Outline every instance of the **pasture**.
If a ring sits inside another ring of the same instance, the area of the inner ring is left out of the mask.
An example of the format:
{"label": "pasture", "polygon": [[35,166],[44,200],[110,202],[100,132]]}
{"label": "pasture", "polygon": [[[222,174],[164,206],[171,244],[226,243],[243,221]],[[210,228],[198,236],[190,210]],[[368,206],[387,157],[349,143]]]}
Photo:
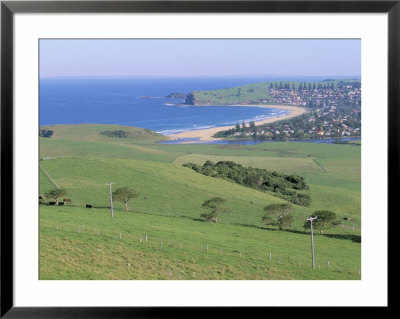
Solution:
{"label": "pasture", "polygon": [[[122,129],[126,127],[95,126],[85,125],[76,130],[63,126],[53,126],[54,138],[40,138],[40,169],[40,194],[55,187],[53,182],[65,189],[72,202],[66,206],[47,206],[45,200],[40,206],[40,279],[47,279],[360,279],[361,251],[361,181],[360,146],[285,142],[268,142],[252,146],[240,145],[177,145],[156,143],[161,137],[139,129],[127,139],[99,135],[99,131]],[[182,166],[186,161],[202,164],[206,161],[231,160],[244,165],[303,175],[311,188],[306,192],[313,198],[310,207],[293,206],[294,221],[290,230],[280,231],[276,228],[261,226],[264,205],[285,202],[273,195],[242,186],[226,180],[202,175]],[[303,229],[304,220],[317,209],[329,209],[336,213],[339,225],[315,237],[317,268],[311,269],[310,232]],[[218,223],[205,222],[200,219],[201,205],[205,200],[215,196],[225,197],[229,213],[222,213]],[[113,188],[127,186],[139,192],[139,196],[129,202],[130,211],[125,211],[123,202],[114,201],[115,217],[111,220],[108,182],[114,182]],[[94,205],[92,209],[85,208],[86,204]]]}

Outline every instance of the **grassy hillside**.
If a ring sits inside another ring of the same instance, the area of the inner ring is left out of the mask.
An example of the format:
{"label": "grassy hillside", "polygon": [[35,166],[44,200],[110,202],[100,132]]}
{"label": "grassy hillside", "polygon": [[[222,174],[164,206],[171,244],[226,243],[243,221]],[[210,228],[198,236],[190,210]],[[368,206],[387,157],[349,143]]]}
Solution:
{"label": "grassy hillside", "polygon": [[52,207],[40,205],[40,279],[188,279],[276,279],[359,279],[360,257],[359,244],[349,240],[331,238],[324,236],[315,235],[317,268],[312,270],[309,254],[310,239],[308,234],[289,232],[267,231],[256,228],[225,224],[206,223],[186,218],[161,216],[153,214],[117,211],[114,219],[110,218],[109,209],[88,209],[73,207]]}
{"label": "grassy hillside", "polygon": [[[276,85],[281,86],[287,84],[291,90],[293,87],[296,91],[304,82],[294,81],[269,81],[265,82],[253,83],[235,87],[216,90],[204,91],[194,91],[190,93],[186,99],[186,104],[201,105],[221,105],[244,104],[279,104],[270,94],[269,90],[272,84],[274,86]],[[341,80],[330,80],[328,79],[319,83],[326,85],[332,85],[336,88]],[[344,80],[347,82],[360,82],[357,80]]]}
{"label": "grassy hillside", "polygon": [[[360,192],[360,145],[326,145],[307,143],[264,143],[252,146],[238,145],[171,145],[154,143],[156,136],[149,134],[136,139],[132,135],[129,141],[121,142],[119,138],[110,138],[99,133],[105,130],[115,131],[118,127],[85,125],[52,127],[56,133],[50,138],[40,138],[40,168],[40,193],[58,186],[65,188],[72,203],[67,206],[49,206],[44,203],[40,205],[40,279],[359,279],[361,245]],[[207,160],[231,160],[244,165],[303,175],[310,186],[311,207],[294,206],[294,222],[290,231],[280,231],[275,228],[260,227],[263,206],[284,201],[269,194],[241,186],[229,181],[202,175],[182,166],[187,161],[203,164]],[[316,209],[329,209],[335,211],[342,224],[315,238],[317,269],[311,269],[310,236],[302,227],[305,219]],[[215,196],[224,197],[230,212],[221,215],[219,224],[204,222],[200,219],[202,201]],[[128,186],[141,194],[129,203],[130,211],[125,211],[122,202],[114,202],[115,219],[111,219],[107,182],[114,182],[113,188]],[[352,221],[343,221],[344,216],[350,216]],[[85,204],[95,205],[92,209],[85,208]]]}
{"label": "grassy hillside", "polygon": [[[65,139],[79,141],[105,142],[120,143],[152,143],[158,141],[168,140],[168,138],[151,130],[127,126],[96,124],[82,124],[78,125],[50,125],[41,127],[41,129],[53,130],[52,139]],[[108,132],[115,132],[118,131],[123,131],[126,136],[122,138],[116,137],[112,137],[101,133]]]}

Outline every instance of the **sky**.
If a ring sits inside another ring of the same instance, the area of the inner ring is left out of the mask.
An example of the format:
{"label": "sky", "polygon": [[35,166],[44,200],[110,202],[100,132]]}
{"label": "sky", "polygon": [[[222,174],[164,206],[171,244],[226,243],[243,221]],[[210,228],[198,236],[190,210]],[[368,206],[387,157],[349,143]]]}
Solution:
{"label": "sky", "polygon": [[41,39],[39,48],[40,56],[40,77],[130,77],[153,76],[258,76],[268,75],[291,76],[361,76],[361,39],[355,39]]}

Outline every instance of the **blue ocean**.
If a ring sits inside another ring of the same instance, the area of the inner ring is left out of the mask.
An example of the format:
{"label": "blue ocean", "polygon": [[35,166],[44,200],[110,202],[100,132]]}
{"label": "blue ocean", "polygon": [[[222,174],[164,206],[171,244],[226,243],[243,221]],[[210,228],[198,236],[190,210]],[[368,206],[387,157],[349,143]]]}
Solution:
{"label": "blue ocean", "polygon": [[282,115],[287,111],[283,110],[248,107],[210,106],[205,107],[187,106],[179,105],[184,99],[169,99],[165,97],[172,92],[185,93],[195,90],[209,90],[235,86],[260,81],[260,79],[216,78],[148,78],[106,79],[40,79],[40,126],[55,124],[80,124],[84,123],[113,124],[132,126],[150,129],[163,134],[177,133],[189,130],[195,130],[219,126],[234,125],[238,122],[255,120]]}

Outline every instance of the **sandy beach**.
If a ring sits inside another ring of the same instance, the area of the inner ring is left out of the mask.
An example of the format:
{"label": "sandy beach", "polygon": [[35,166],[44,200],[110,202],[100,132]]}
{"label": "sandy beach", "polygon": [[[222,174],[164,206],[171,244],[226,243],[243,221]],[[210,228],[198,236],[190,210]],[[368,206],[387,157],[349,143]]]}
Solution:
{"label": "sandy beach", "polygon": [[[220,131],[227,130],[235,126],[224,126],[222,127],[216,127],[208,129],[187,131],[181,133],[168,135],[168,137],[172,139],[193,138],[199,138],[200,141],[218,140],[218,138],[211,137],[216,133]],[[297,106],[275,105],[229,105],[229,106],[252,107],[258,107],[269,108],[282,109],[289,110],[289,113],[283,116],[270,118],[255,122],[256,125],[260,125],[294,117],[303,114],[306,110],[305,108]]]}

